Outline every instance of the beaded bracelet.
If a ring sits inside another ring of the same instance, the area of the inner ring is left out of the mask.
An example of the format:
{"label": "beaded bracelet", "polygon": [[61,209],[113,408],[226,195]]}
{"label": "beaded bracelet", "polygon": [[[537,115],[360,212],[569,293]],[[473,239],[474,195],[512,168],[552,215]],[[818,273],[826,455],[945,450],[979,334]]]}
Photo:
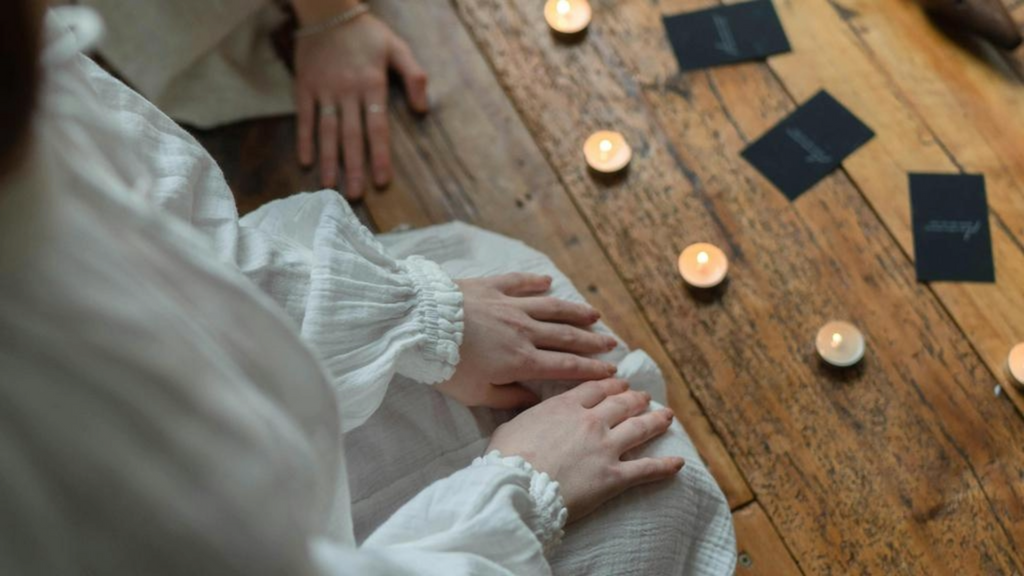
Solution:
{"label": "beaded bracelet", "polygon": [[333,28],[345,24],[370,11],[369,5],[361,3],[327,20],[300,28],[294,34],[294,38],[302,38],[316,35]]}

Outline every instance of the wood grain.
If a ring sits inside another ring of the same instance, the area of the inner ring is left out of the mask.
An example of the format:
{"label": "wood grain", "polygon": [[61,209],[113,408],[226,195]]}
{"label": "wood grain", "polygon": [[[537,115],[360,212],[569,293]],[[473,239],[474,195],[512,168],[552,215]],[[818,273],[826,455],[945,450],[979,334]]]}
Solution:
{"label": "wood grain", "polygon": [[[597,16],[585,41],[573,46],[557,44],[547,32],[536,4],[527,1],[457,0],[459,11],[530,129],[701,402],[797,561],[810,573],[1012,573],[1021,571],[1019,521],[1024,505],[1020,491],[1022,421],[1011,404],[992,397],[994,379],[933,293],[915,282],[911,262],[848,177],[838,172],[792,205],[737,156],[744,145],[792,110],[795,102],[766,66],[753,64],[679,75],[661,28],[660,13],[706,6],[709,2],[628,0],[596,3]],[[728,287],[714,299],[698,299],[685,290],[674,271],[675,256],[686,243],[708,239],[725,247],[734,263]],[[818,326],[832,317],[851,318],[866,332],[871,349],[860,369],[837,374],[821,367],[810,343]],[[605,125],[624,131],[636,153],[628,176],[612,184],[593,180],[574,152],[587,133]]]}
{"label": "wood grain", "polygon": [[755,502],[734,512],[733,517],[736,534],[738,551],[737,576],[789,576],[803,574],[798,567],[762,508]]}
{"label": "wood grain", "polygon": [[1024,410],[1024,397],[1011,383],[1005,368],[1006,356],[1013,344],[1024,339],[1024,204],[1024,149],[1020,146],[1024,128],[1024,87],[992,47],[970,37],[961,37],[958,43],[930,24],[922,12],[912,4],[867,0],[842,0],[842,4],[820,0],[808,0],[798,8],[780,4],[780,14],[794,41],[795,53],[770,63],[794,97],[801,100],[824,85],[879,133],[875,144],[843,165],[908,255],[913,252],[907,171],[980,173],[986,176],[997,278],[997,284],[931,283],[933,289],[1018,406]]}
{"label": "wood grain", "polygon": [[429,73],[433,110],[427,117],[413,118],[398,96],[392,99],[392,138],[397,176],[394,183],[386,193],[371,193],[366,200],[373,218],[384,231],[403,223],[417,226],[460,219],[522,240],[546,253],[604,315],[604,319],[631,347],[645,349],[662,368],[668,384],[670,402],[734,508],[752,500],[750,490],[695,400],[562,186],[532,139],[449,3],[436,1],[412,3],[380,2],[374,9],[408,41]]}

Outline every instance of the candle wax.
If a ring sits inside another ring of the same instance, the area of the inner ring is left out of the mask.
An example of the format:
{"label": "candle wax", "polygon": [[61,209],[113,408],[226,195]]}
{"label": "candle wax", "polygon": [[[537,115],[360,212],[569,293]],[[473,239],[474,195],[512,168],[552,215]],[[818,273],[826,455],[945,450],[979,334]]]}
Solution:
{"label": "candle wax", "polygon": [[1008,367],[1011,375],[1018,385],[1024,386],[1024,342],[1016,345],[1011,351],[1008,358]]}
{"label": "candle wax", "polygon": [[838,321],[832,321],[823,326],[818,332],[815,343],[819,355],[829,364],[839,367],[847,367],[856,364],[863,358],[865,350],[865,342],[862,332],[850,323]]}
{"label": "candle wax", "polygon": [[724,279],[728,270],[728,258],[718,247],[708,243],[697,243],[686,247],[680,255],[678,261],[679,273],[688,284],[698,288],[711,288],[720,284]]}
{"label": "candle wax", "polygon": [[625,168],[631,160],[632,154],[631,148],[620,133],[612,131],[599,131],[590,135],[584,143],[584,154],[587,164],[595,170],[605,173],[612,173],[617,172]]}

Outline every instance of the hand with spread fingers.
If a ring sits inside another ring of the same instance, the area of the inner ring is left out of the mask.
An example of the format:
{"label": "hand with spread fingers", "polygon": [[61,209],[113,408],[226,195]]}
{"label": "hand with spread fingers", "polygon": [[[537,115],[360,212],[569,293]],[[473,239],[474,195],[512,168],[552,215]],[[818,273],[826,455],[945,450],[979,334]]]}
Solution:
{"label": "hand with spread fingers", "polygon": [[299,161],[306,166],[314,164],[314,151],[318,151],[321,184],[326,187],[338,186],[339,147],[343,156],[345,171],[345,196],[350,200],[362,198],[367,184],[367,147],[369,151],[370,176],[375,187],[385,187],[392,179],[389,131],[387,116],[388,70],[393,67],[403,79],[409,104],[415,112],[424,113],[428,110],[427,78],[407,44],[363,5],[354,0],[293,0],[301,25],[296,35],[295,60],[295,95],[297,110],[297,136]]}
{"label": "hand with spread fingers", "polygon": [[631,390],[626,382],[618,378],[586,383],[538,404],[496,429],[487,451],[498,450],[504,456],[520,456],[559,483],[561,494],[571,522],[581,519],[609,500],[631,487],[670,478],[679,472],[686,462],[680,457],[650,457],[622,460],[624,454],[666,433],[675,417],[668,408],[649,412],[650,394]]}
{"label": "hand with spread fingers", "polygon": [[601,317],[592,307],[543,295],[551,288],[551,277],[526,274],[507,274],[493,277],[458,280],[464,299],[464,333],[459,363],[452,379],[437,386],[439,390],[465,405],[504,409],[525,407],[538,403],[536,395],[516,382],[532,380],[571,380],[584,381],[607,378],[616,372],[616,365],[589,357],[613,350],[617,344],[614,338],[586,330]]}

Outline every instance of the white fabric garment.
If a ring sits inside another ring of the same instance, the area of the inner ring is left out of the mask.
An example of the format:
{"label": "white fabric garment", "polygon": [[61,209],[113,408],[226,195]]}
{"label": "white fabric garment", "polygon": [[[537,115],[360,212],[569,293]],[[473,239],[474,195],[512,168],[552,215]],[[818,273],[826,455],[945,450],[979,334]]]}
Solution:
{"label": "white fabric garment", "polygon": [[[630,456],[682,455],[688,463],[674,480],[633,489],[600,508],[596,513],[568,527],[564,542],[549,556],[553,572],[562,576],[636,576],[686,574],[732,574],[735,567],[735,543],[729,506],[678,421],[667,433]],[[345,436],[356,539],[361,541],[423,487],[461,467],[466,460],[484,451],[491,432],[514,414],[483,409],[468,411],[430,389],[399,377],[392,382],[381,408],[364,424]],[[552,275],[552,296],[581,303],[586,300],[546,256],[520,242],[458,222],[379,238],[395,256],[416,253],[437,261],[452,277],[476,277],[516,271]],[[621,341],[617,349],[600,357],[619,366],[618,374],[629,381],[632,388],[651,392],[654,410],[666,402],[665,382],[656,364],[643,351],[630,351]],[[545,399],[562,391],[567,386],[549,382],[528,384]],[[615,336],[600,322],[594,330]],[[374,466],[358,465],[373,460]]]}
{"label": "white fabric garment", "polygon": [[[457,363],[461,334],[461,296],[448,275],[475,274],[505,256],[508,266],[550,268],[550,262],[520,244],[459,224],[384,238],[387,250],[357,220],[333,191],[301,195],[273,203],[239,222],[230,192],[215,164],[197,143],[160,112],[76,52],[90,37],[89,19],[74,10],[51,13],[47,22],[46,77],[31,160],[0,191],[0,574],[546,574],[551,570],[544,552],[558,539],[565,515],[555,484],[517,458],[482,457],[486,434],[508,414],[465,410],[424,384],[448,378]],[[571,528],[550,559],[557,573],[729,573],[735,562],[735,545],[728,508],[679,426],[648,449],[683,454],[689,463],[677,479],[629,493]],[[638,384],[664,390],[656,366],[636,352],[619,365]],[[562,276],[556,276],[558,295],[581,299]],[[631,558],[630,571],[614,568],[624,558]]]}
{"label": "white fabric garment", "polygon": [[208,128],[244,119],[294,113],[291,75],[272,47],[271,33],[285,21],[284,11],[272,0],[81,0],[79,3],[97,8],[110,27],[99,47],[100,53],[133,86],[172,118],[199,127]]}

